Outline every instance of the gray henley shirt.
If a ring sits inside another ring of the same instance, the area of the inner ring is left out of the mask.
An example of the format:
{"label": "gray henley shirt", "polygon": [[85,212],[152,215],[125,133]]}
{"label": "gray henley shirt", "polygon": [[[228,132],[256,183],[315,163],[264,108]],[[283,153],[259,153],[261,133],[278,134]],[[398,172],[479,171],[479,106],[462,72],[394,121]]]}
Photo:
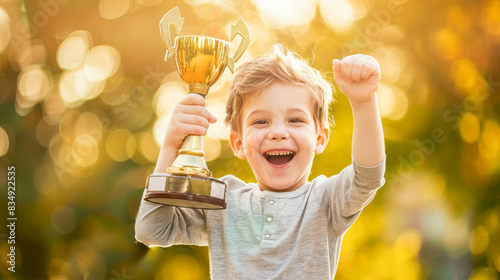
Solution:
{"label": "gray henley shirt", "polygon": [[221,178],[228,186],[226,198],[228,206],[226,210],[204,210],[174,207],[156,204],[142,200],[136,222],[136,239],[148,246],[168,246],[182,244],[209,246],[211,278],[215,280],[224,279],[333,279],[337,269],[343,235],[359,216],[362,210],[373,198],[377,189],[384,184],[385,161],[373,167],[365,167],[354,162],[339,173],[329,178],[322,175],[291,192],[280,192],[262,191],[255,182],[248,184],[231,175]]}

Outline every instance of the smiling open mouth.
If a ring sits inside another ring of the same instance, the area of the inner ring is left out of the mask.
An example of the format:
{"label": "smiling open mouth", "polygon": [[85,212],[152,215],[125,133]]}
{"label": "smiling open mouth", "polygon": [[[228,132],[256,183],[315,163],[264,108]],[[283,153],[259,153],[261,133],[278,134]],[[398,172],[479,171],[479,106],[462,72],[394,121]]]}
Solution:
{"label": "smiling open mouth", "polygon": [[264,156],[268,162],[269,161],[271,164],[278,165],[282,165],[287,163],[291,161],[295,155],[295,153],[293,152],[267,152],[269,153],[265,153]]}

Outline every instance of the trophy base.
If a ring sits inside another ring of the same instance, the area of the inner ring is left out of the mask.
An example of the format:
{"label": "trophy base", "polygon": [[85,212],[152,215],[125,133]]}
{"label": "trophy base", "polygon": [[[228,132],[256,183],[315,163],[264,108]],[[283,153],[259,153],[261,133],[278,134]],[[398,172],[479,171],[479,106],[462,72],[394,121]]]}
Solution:
{"label": "trophy base", "polygon": [[204,178],[182,175],[176,175],[164,173],[150,175],[149,179],[146,186],[146,193],[144,199],[151,202],[168,205],[182,207],[204,209],[224,209],[228,206],[225,201],[225,196],[227,187],[225,183],[216,179],[208,177]]}
{"label": "trophy base", "polygon": [[227,205],[224,200],[212,197],[201,196],[196,194],[180,193],[159,192],[155,192],[146,194],[145,200],[155,203],[187,208],[208,209],[214,210],[219,209],[226,209]]}

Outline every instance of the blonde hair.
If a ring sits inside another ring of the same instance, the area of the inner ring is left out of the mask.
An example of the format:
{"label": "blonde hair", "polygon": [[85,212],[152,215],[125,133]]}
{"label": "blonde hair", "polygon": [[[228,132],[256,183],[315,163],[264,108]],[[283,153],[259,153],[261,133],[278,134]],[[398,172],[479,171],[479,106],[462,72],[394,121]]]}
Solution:
{"label": "blonde hair", "polygon": [[240,133],[241,125],[241,115],[245,97],[248,94],[261,91],[276,81],[286,84],[304,86],[310,90],[313,102],[313,114],[317,129],[329,128],[330,123],[333,123],[333,118],[329,118],[329,107],[332,102],[332,86],[322,75],[319,71],[313,68],[298,55],[290,51],[279,44],[275,44],[271,54],[267,56],[261,56],[243,64],[237,68],[229,89],[229,97],[226,106],[226,116],[225,123],[231,127],[231,131]]}

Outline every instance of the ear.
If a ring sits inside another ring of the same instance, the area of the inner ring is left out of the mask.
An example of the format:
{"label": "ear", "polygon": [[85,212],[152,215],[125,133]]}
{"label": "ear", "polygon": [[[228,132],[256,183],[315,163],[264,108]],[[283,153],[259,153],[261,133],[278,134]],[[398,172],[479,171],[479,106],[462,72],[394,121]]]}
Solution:
{"label": "ear", "polygon": [[320,154],[323,152],[327,145],[329,140],[329,132],[330,132],[328,128],[325,128],[320,130],[317,136],[316,142],[315,151],[316,154]]}
{"label": "ear", "polygon": [[243,144],[237,132],[231,132],[230,137],[230,144],[233,151],[236,156],[241,159],[245,159],[246,157],[243,148]]}

